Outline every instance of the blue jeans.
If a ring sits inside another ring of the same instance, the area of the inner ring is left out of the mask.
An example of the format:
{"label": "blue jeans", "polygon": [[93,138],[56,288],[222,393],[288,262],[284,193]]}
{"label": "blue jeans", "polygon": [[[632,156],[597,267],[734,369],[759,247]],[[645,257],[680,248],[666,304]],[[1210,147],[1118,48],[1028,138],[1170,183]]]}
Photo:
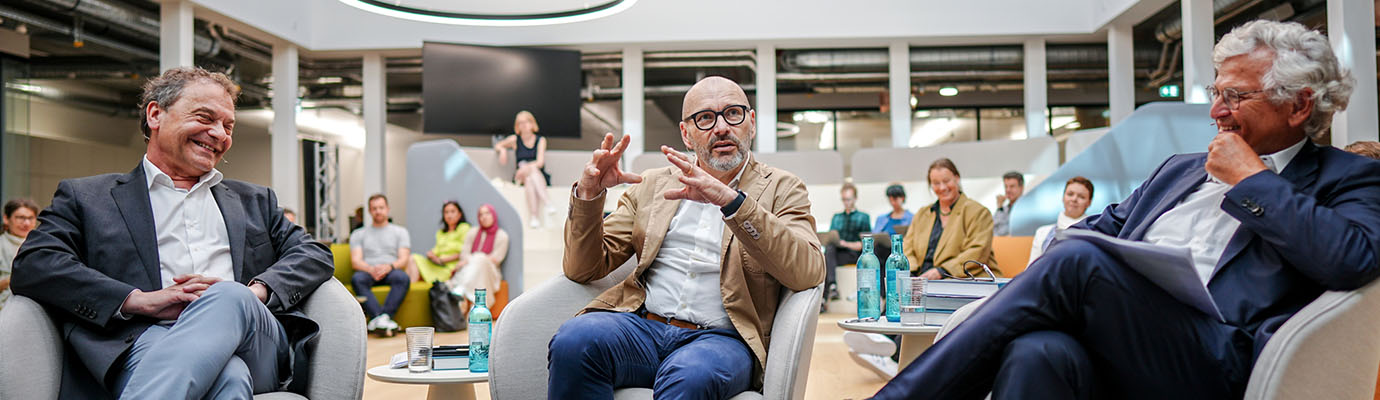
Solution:
{"label": "blue jeans", "polygon": [[753,354],[734,329],[692,330],[649,320],[635,313],[592,312],[575,317],[563,323],[550,342],[548,356],[549,379],[547,399],[612,399],[614,388],[635,387],[651,387],[657,399],[725,399],[750,389],[754,359]]}
{"label": "blue jeans", "polygon": [[[391,317],[395,315],[401,304],[404,300],[410,288],[411,279],[404,271],[395,269],[391,271],[380,280],[375,281],[369,273],[362,271],[356,271],[352,277],[352,286],[357,296],[361,296],[365,298],[363,305],[364,310],[369,318],[373,318],[381,314],[387,314]],[[382,307],[371,290],[373,286],[385,284],[390,285],[390,290]]]}

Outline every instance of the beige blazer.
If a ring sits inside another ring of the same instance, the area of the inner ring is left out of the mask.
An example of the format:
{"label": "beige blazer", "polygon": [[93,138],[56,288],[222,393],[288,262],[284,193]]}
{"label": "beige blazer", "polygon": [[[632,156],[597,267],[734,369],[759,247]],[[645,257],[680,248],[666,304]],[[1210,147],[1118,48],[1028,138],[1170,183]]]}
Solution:
{"label": "beige blazer", "polygon": [[[754,386],[760,387],[775,315],[783,286],[797,291],[819,286],[825,278],[823,254],[817,236],[805,185],[794,175],[749,159],[738,186],[747,197],[733,216],[726,219],[722,243],[721,291],[724,305],[733,325],[755,355]],[[615,211],[605,219],[603,215],[604,193],[591,200],[581,200],[572,193],[570,216],[565,230],[564,273],[569,279],[584,283],[602,278],[619,267],[632,256],[638,256],[636,270],[621,283],[612,287],[593,300],[581,313],[599,310],[635,312],[644,304],[647,290],[640,281],[655,258],[680,203],[663,198],[664,191],[685,187],[677,180],[683,174],[673,166],[645,171],[642,183],[634,185],[623,194]]]}
{"label": "beige blazer", "polygon": [[[960,192],[949,216],[947,225],[944,225],[933,259],[935,266],[943,269],[953,276],[966,277],[963,263],[969,260],[975,260],[987,264],[992,270],[994,274],[1001,275],[992,248],[994,222],[990,211]],[[929,203],[926,207],[916,211],[903,240],[906,255],[912,270],[917,272],[926,253],[936,214]],[[975,276],[986,276],[981,267],[974,264],[968,264],[967,269]]]}

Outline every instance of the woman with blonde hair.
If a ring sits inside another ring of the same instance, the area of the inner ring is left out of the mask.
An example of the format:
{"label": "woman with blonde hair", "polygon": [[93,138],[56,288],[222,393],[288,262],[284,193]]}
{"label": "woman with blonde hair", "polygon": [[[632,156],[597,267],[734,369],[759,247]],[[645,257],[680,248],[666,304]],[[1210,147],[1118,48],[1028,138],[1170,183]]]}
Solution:
{"label": "woman with blonde hair", "polygon": [[905,255],[909,258],[910,266],[916,276],[932,279],[987,275],[983,268],[967,261],[976,261],[987,265],[995,275],[999,273],[992,248],[994,222],[991,212],[985,207],[963,194],[959,183],[960,175],[954,163],[946,158],[940,158],[929,166],[927,179],[938,200],[928,207],[916,211],[903,241]]}
{"label": "woman with blonde hair", "polygon": [[547,144],[543,137],[538,135],[539,127],[532,113],[525,110],[517,113],[514,124],[514,133],[493,146],[498,155],[499,164],[507,164],[505,149],[513,149],[517,167],[514,182],[525,187],[528,209],[529,223],[534,229],[540,225],[542,208],[548,208],[548,212],[554,213],[554,209],[549,209],[546,188],[550,183],[550,175],[544,171],[544,166]]}

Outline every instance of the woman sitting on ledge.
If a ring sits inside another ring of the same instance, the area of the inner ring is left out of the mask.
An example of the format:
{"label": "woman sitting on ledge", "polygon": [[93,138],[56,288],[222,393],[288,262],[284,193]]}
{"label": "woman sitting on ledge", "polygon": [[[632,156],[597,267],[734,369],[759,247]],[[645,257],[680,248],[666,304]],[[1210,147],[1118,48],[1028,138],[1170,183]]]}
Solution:
{"label": "woman sitting on ledge", "polygon": [[461,265],[462,261],[461,255],[467,234],[470,230],[470,225],[464,221],[464,214],[458,202],[452,200],[444,203],[440,230],[435,234],[435,246],[425,254],[413,254],[413,259],[418,268],[421,281],[430,282],[448,280],[454,273],[455,269]]}
{"label": "woman sitting on ledge", "polygon": [[[479,229],[470,229],[465,236],[464,242],[470,245],[463,247],[458,267],[448,283],[454,293],[463,297],[471,304],[475,301],[475,289],[481,288],[486,289],[486,304],[493,304],[493,293],[498,290],[502,279],[500,267],[507,254],[509,236],[497,225],[495,208],[491,205],[486,203],[478,210]],[[461,310],[469,310],[469,304],[463,304]]]}

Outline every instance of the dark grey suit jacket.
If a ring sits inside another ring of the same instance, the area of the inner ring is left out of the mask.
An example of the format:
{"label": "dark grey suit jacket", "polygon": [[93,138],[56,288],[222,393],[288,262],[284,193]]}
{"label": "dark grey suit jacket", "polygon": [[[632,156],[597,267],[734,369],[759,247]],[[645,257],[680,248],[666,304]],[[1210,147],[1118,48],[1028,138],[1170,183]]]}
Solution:
{"label": "dark grey suit jacket", "polygon": [[[16,257],[12,279],[13,292],[34,299],[45,306],[58,324],[66,346],[61,398],[109,398],[112,379],[122,368],[121,361],[134,342],[155,320],[139,316],[127,321],[113,316],[133,289],[152,291],[162,289],[155,227],[144,170],[141,164],[128,174],[109,174],[61,181],[51,205],[39,215],[40,224],[29,236]],[[227,179],[210,188],[227,225],[235,281],[246,284],[255,278],[263,282],[272,290],[267,306],[283,324],[293,346],[293,367],[280,369],[300,378],[283,377],[282,386],[300,392],[305,386],[305,345],[320,329],[297,306],[334,272],[331,254],[325,245],[313,240],[304,230],[283,218],[273,191],[265,187]],[[188,347],[187,356],[195,357],[196,347]]]}

